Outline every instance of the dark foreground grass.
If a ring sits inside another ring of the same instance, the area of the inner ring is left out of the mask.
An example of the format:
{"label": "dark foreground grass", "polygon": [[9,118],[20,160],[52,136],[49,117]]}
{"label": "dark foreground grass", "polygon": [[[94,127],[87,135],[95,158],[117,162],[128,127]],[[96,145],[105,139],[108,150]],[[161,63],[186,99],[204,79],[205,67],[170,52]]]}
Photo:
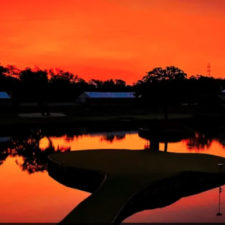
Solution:
{"label": "dark foreground grass", "polygon": [[[49,156],[49,174],[60,182],[66,185],[89,191],[94,193],[74,209],[62,222],[67,223],[115,223],[123,219],[135,209],[129,211],[127,206],[139,195],[138,201],[140,202],[140,193],[144,190],[145,193],[141,199],[150,199],[148,205],[149,208],[161,207],[171,203],[177,200],[181,197],[200,192],[219,185],[225,183],[224,167],[219,167],[217,163],[225,163],[225,158],[201,154],[184,154],[157,152],[152,152],[144,150],[131,151],[125,150],[91,150],[87,151],[80,151],[65,153],[54,154]],[[169,191],[167,187],[169,180],[174,180],[173,184],[169,184]]]}

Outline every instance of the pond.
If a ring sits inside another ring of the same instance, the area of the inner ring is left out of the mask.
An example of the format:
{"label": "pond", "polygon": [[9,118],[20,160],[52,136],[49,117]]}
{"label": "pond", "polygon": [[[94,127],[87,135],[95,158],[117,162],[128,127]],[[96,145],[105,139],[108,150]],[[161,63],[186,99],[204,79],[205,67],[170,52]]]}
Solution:
{"label": "pond", "polygon": [[[41,130],[34,130],[24,135],[1,136],[0,141],[0,171],[1,183],[0,190],[1,194],[0,209],[0,222],[30,222],[34,223],[43,222],[59,222],[74,208],[81,202],[90,195],[89,193],[67,187],[57,182],[50,177],[47,172],[47,155],[54,152],[77,151],[89,149],[126,149],[135,150],[139,149],[148,151],[152,141],[140,137],[138,131],[132,130],[125,131],[89,132],[84,131],[78,134],[73,133],[56,135],[47,134]],[[225,222],[225,216],[217,216],[218,211],[219,189],[217,188],[192,196],[183,198],[173,204],[160,209],[146,210],[135,214],[125,220],[125,222]],[[159,150],[164,151],[167,145],[167,152],[188,153],[195,153],[210,154],[225,157],[225,137],[223,133],[216,136],[208,135],[204,133],[195,132],[193,136],[176,142],[159,143]],[[220,211],[225,213],[225,197],[223,191],[220,194]]]}

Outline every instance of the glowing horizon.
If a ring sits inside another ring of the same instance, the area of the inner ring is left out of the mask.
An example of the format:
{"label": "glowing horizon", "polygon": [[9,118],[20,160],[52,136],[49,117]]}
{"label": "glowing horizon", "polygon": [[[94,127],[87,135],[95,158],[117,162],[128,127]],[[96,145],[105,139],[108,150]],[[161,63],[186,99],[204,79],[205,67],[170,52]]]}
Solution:
{"label": "glowing horizon", "polygon": [[207,75],[207,64],[211,63],[212,77],[225,78],[225,68],[224,41],[225,33],[222,29],[225,25],[225,1],[221,0],[117,0],[86,0],[82,1],[74,0],[61,1],[57,0],[37,0],[32,1],[26,0],[0,0],[1,9],[1,21],[0,28],[2,32],[0,39],[1,48],[0,61],[2,65],[14,65],[20,68],[39,66],[41,69],[60,68],[87,80],[94,79],[122,79],[130,83],[135,82],[141,78],[154,67],[177,66],[190,76],[198,74]]}

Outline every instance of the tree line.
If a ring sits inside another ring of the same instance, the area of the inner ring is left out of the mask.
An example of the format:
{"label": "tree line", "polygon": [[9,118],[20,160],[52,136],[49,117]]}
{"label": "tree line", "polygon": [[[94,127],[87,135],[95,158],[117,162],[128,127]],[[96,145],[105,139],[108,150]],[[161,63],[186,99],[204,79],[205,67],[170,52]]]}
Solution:
{"label": "tree line", "polygon": [[131,86],[127,85],[125,81],[118,79],[111,79],[104,81],[93,79],[88,82],[81,78],[69,72],[58,69],[56,70],[42,70],[38,68],[33,69],[29,68],[23,69],[25,70],[20,70],[13,66],[0,66],[0,91],[7,91],[11,95],[13,99],[16,99],[20,101],[37,101],[40,99],[44,98],[50,101],[74,101],[82,92],[87,91],[128,91],[133,90]]}
{"label": "tree line", "polygon": [[165,104],[175,104],[183,102],[193,103],[198,102],[203,103],[201,104],[215,103],[219,101],[218,96],[225,87],[225,79],[220,79],[201,75],[189,76],[182,70],[174,66],[169,66],[165,68],[157,67],[148,72],[143,78],[132,85],[127,85],[125,81],[120,79],[110,79],[105,81],[94,79],[87,81],[69,72],[58,69],[56,70],[44,70],[37,68],[34,69],[28,68],[21,70],[13,66],[0,66],[0,91],[6,91],[11,95],[13,100],[18,101],[74,101],[83,91],[134,91],[136,95],[143,103],[150,102],[153,104],[157,104],[160,102]]}

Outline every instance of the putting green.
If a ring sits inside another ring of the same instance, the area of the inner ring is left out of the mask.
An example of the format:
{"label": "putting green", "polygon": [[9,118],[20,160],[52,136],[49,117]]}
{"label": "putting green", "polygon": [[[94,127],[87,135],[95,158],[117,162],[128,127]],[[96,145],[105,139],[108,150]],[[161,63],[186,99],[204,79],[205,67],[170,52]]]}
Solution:
{"label": "putting green", "polygon": [[[173,180],[177,177],[177,182],[181,181],[179,185],[170,185],[170,195],[175,197],[168,200],[168,203],[176,200],[182,197],[218,186],[225,183],[224,167],[217,164],[225,164],[225,158],[201,154],[185,154],[158,152],[152,152],[145,150],[130,151],[128,150],[88,150],[86,151],[79,151],[64,153],[57,153],[49,156],[49,174],[58,181],[70,186],[89,191],[94,193],[74,209],[62,222],[69,223],[113,223],[118,221],[126,207],[132,200],[137,195],[144,190],[146,195],[146,188],[155,186],[155,194],[150,193],[152,201],[155,202],[150,208],[161,207],[156,205],[162,200],[159,198],[160,193],[157,193],[157,187],[163,196],[167,196],[167,184],[163,183],[165,195],[162,194],[162,185],[156,185],[166,181]],[[161,206],[168,204],[163,201]]]}

